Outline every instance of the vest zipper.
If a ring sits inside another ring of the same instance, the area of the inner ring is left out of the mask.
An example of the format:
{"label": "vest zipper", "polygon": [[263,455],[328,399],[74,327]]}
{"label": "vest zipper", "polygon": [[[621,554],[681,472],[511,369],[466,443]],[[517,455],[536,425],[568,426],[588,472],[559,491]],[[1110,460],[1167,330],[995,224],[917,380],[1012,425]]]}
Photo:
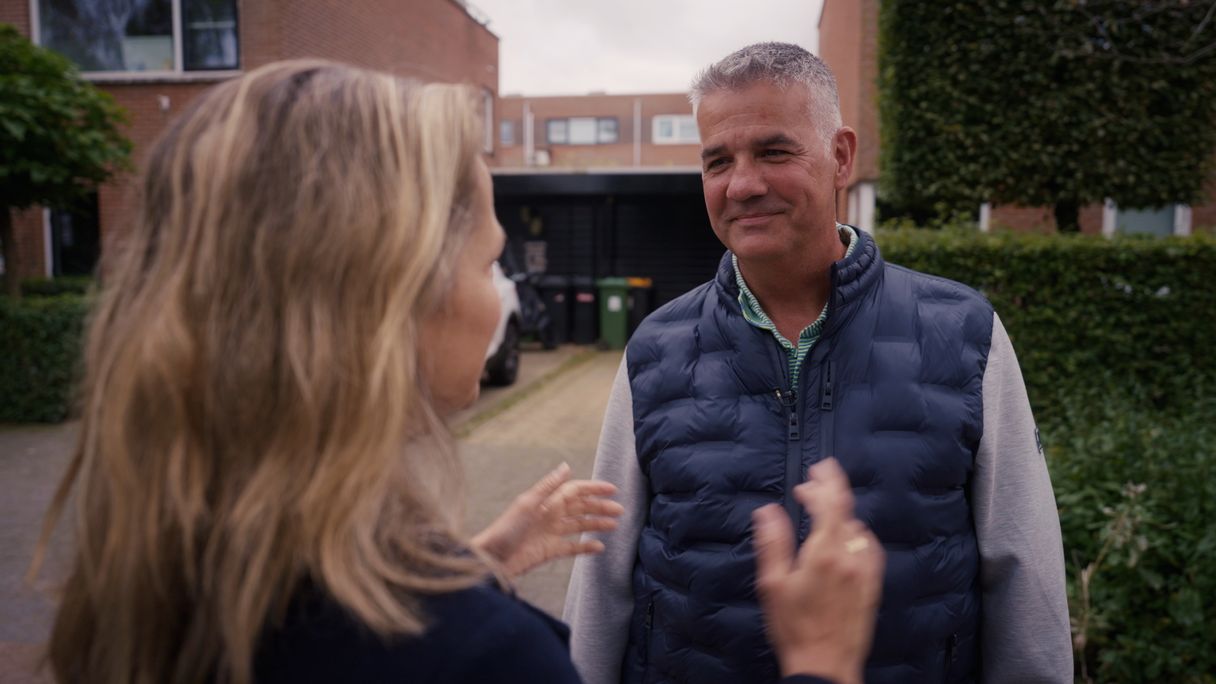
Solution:
{"label": "vest zipper", "polygon": [[957,648],[959,640],[958,634],[954,632],[947,641],[945,657],[945,671],[943,674],[943,681],[948,682],[951,667],[955,661]]}
{"label": "vest zipper", "polygon": [[784,504],[797,535],[801,513],[801,509],[792,491],[801,481],[801,456],[800,452],[801,432],[799,417],[801,413],[801,403],[796,391],[790,390],[784,393],[778,388],[776,394],[786,414],[787,432],[787,451],[785,468]]}
{"label": "vest zipper", "polygon": [[833,413],[834,403],[834,394],[836,387],[836,365],[834,361],[825,359],[821,392],[820,408],[822,413],[821,418],[821,441],[820,459],[834,457],[834,417]]}
{"label": "vest zipper", "polygon": [[645,617],[644,628],[642,639],[639,645],[640,657],[643,667],[648,663],[649,645],[651,639],[655,606],[655,602],[652,598],[648,603]]}

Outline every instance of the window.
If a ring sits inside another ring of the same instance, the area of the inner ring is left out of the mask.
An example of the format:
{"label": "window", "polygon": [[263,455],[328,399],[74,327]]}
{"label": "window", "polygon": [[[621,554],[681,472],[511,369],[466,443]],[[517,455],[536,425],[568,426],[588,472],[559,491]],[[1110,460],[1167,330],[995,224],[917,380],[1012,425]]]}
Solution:
{"label": "window", "polygon": [[700,141],[695,119],[692,115],[658,115],[653,118],[652,143],[657,144],[696,144]]}
{"label": "window", "polygon": [[616,143],[618,140],[618,124],[616,118],[602,118],[598,120],[598,140],[602,143]]}
{"label": "window", "polygon": [[104,73],[209,71],[239,69],[239,52],[236,0],[146,0],[142,2],[121,3],[86,0],[32,0],[39,43],[68,57],[84,72]]}
{"label": "window", "polygon": [[567,120],[563,119],[551,119],[546,122],[546,138],[550,144],[565,144],[568,142],[567,131]]}
{"label": "window", "polygon": [[505,147],[514,145],[514,121],[504,120],[500,122],[500,144]]}
{"label": "window", "polygon": [[589,145],[617,143],[618,139],[618,126],[616,118],[606,117],[573,117],[566,119],[549,119],[546,123],[547,140],[551,144]]}
{"label": "window", "polygon": [[1189,235],[1191,231],[1191,212],[1189,206],[1182,204],[1145,208],[1120,208],[1113,200],[1107,200],[1104,206],[1102,231],[1104,235],[1123,234],[1144,234],[1161,236],[1180,235]]}

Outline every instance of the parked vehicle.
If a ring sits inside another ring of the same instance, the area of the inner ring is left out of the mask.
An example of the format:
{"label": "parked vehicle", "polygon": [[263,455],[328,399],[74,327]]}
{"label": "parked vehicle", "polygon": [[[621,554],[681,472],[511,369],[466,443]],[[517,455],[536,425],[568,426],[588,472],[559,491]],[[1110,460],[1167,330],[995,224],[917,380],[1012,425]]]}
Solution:
{"label": "parked vehicle", "polygon": [[487,361],[483,380],[489,384],[504,386],[514,384],[518,374],[520,357],[519,344],[523,318],[515,281],[505,275],[500,265],[496,262],[492,265],[494,283],[499,295],[501,310],[501,317],[494,336],[487,351]]}

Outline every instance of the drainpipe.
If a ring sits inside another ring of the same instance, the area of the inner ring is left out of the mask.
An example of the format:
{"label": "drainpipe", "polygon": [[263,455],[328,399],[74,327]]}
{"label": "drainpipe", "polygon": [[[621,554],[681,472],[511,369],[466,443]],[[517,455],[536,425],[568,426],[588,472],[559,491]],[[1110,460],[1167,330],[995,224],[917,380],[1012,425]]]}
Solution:
{"label": "drainpipe", "polygon": [[636,168],[641,166],[641,136],[642,132],[641,99],[635,97],[634,104],[634,116],[633,131],[634,135],[633,158],[633,164]]}
{"label": "drainpipe", "polygon": [[523,105],[523,123],[524,145],[524,165],[529,167],[534,165],[535,161],[534,140],[534,126],[533,115],[529,104],[526,100]]}

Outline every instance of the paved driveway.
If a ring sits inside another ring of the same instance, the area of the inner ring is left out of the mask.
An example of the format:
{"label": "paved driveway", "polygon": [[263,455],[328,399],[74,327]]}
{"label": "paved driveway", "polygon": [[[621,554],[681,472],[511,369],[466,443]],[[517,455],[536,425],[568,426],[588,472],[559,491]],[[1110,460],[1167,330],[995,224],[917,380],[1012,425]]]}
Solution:
{"label": "paved driveway", "polygon": [[[479,529],[501,511],[515,495],[565,459],[572,466],[576,477],[588,477],[607,396],[621,353],[595,353],[575,346],[551,352],[527,352],[523,357],[519,382],[511,388],[486,389],[476,406],[453,419],[458,431],[465,434],[460,450],[467,467],[470,501],[467,518],[471,529]],[[33,588],[23,580],[39,533],[40,522],[67,463],[77,435],[76,423],[53,426],[0,426],[0,684],[23,684],[50,681],[30,674],[49,630],[54,606],[46,580]],[[539,570],[520,581],[519,592],[545,609],[560,615],[571,562],[564,562]],[[65,527],[60,526],[43,577],[62,575],[71,541]]]}

